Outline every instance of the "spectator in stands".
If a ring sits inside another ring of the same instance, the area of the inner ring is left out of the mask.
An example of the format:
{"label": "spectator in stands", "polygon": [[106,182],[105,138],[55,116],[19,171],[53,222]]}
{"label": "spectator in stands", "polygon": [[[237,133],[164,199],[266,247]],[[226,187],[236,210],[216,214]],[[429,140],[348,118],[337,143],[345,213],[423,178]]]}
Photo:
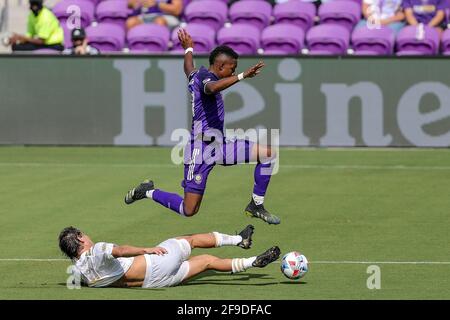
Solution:
{"label": "spectator in stands", "polygon": [[82,28],[76,28],[72,30],[71,35],[72,47],[64,50],[62,54],[71,55],[97,55],[100,53],[98,49],[89,45],[88,44],[88,40],[86,36],[85,30]]}
{"label": "spectator in stands", "polygon": [[31,11],[28,17],[27,35],[14,34],[9,38],[8,45],[11,45],[13,51],[28,51],[46,48],[61,51],[64,49],[63,43],[64,39],[64,32],[60,25],[58,20],[52,12],[52,11],[47,8],[43,5],[43,0],[29,0],[30,9]]}
{"label": "spectator in stands", "polygon": [[370,28],[376,28],[382,26],[387,26],[393,30],[396,33],[402,29],[405,25],[404,21],[405,17],[401,5],[403,0],[363,0],[362,5],[362,12],[364,19],[360,20],[357,26],[358,27],[366,25]]}
{"label": "spectator in stands", "polygon": [[183,8],[183,0],[128,0],[128,4],[129,8],[133,9],[133,12],[127,20],[126,25],[128,30],[140,24],[147,23],[155,23],[160,25],[167,26],[172,29],[180,24],[179,16],[182,14]]}
{"label": "spectator in stands", "polygon": [[409,25],[417,25],[421,23],[428,26],[436,28],[441,33],[446,27],[446,20],[445,13],[448,8],[449,4],[447,0],[403,0],[402,5],[406,15],[406,19]]}

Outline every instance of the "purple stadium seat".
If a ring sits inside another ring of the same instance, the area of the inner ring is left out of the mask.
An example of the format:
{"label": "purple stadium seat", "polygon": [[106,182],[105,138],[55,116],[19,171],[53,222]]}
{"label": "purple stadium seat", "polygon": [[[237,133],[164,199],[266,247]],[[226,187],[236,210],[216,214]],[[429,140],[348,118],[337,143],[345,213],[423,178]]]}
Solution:
{"label": "purple stadium seat", "polygon": [[339,25],[329,24],[325,24],[312,27],[307,33],[306,38],[311,55],[345,55],[348,47],[350,39],[350,32],[344,27]]}
{"label": "purple stadium seat", "polygon": [[305,34],[302,28],[298,26],[289,24],[275,24],[264,29],[261,35],[261,44],[265,54],[280,54],[280,52],[284,52],[284,54],[299,54],[301,50],[304,46],[304,42]]}
{"label": "purple stadium seat", "polygon": [[[331,1],[348,1],[356,3],[360,5],[361,5],[362,1],[360,0],[328,0]],[[322,1],[322,3],[329,2],[327,1]]]}
{"label": "purple stadium seat", "polygon": [[257,0],[248,0],[246,1],[239,1],[232,4],[229,11],[229,18],[232,23],[241,23],[250,24],[256,26],[260,30],[261,30],[270,24],[270,20],[272,12],[272,6],[268,2]]}
{"label": "purple stadium seat", "polygon": [[121,51],[124,46],[125,40],[125,33],[124,29],[119,26],[115,24],[107,23],[100,23],[100,24],[86,28],[86,34],[90,44],[101,51],[102,53],[109,52],[114,52]]}
{"label": "purple stadium seat", "polygon": [[442,51],[444,55],[450,55],[450,29],[446,29],[448,30],[445,30],[442,36],[441,45],[442,43]]}
{"label": "purple stadium seat", "polygon": [[423,32],[421,32],[419,26],[407,26],[398,31],[396,43],[398,56],[415,55],[434,55],[438,53],[439,49],[439,35],[438,31],[434,28],[426,26],[423,26]]}
{"label": "purple stadium seat", "polygon": [[353,48],[355,52],[355,55],[389,55],[393,54],[395,43],[395,36],[394,32],[391,28],[387,27],[378,28],[370,29],[366,26],[362,26],[355,29],[352,34],[352,38]]}
{"label": "purple stadium seat", "polygon": [[361,16],[361,5],[356,3],[352,1],[333,1],[322,4],[319,8],[318,13],[320,20],[320,24],[336,24],[341,25],[347,28],[347,30],[351,31],[356,23],[360,20]]}
{"label": "purple stadium seat", "polygon": [[[208,53],[214,48],[215,44],[215,30],[211,27],[207,25],[197,24],[193,23],[191,24],[187,24],[185,28],[191,36],[194,42],[195,46],[195,53]],[[171,37],[173,44],[172,53],[184,53],[184,49],[182,48],[177,35],[179,28],[175,28],[172,33],[172,37]]]}
{"label": "purple stadium seat", "polygon": [[108,1],[103,1],[99,3],[96,9],[96,13],[97,21],[101,23],[111,23],[116,24],[125,29],[125,23],[128,17],[129,10],[128,8],[127,1],[119,0],[106,0]]}
{"label": "purple stadium seat", "polygon": [[247,55],[256,54],[258,49],[260,48],[260,32],[258,28],[254,26],[246,24],[234,24],[230,27],[224,27],[220,29],[217,35],[217,42],[221,45],[227,45],[231,47],[238,53],[243,55]]}
{"label": "purple stadium seat", "polygon": [[[52,10],[53,12],[60,22],[60,26],[67,26],[67,20],[75,14],[79,13],[80,23],[80,27],[85,28],[90,25],[94,18],[94,9],[95,5],[91,1],[85,0],[63,0],[55,5]],[[69,23],[77,23],[76,19],[72,19],[74,20]]]}
{"label": "purple stadium seat", "polygon": [[227,18],[228,7],[225,3],[220,1],[214,0],[204,0],[200,1],[194,1],[189,4],[186,8],[184,12],[186,19],[187,23],[197,23],[204,24],[208,25],[213,28],[217,31],[223,26]]}
{"label": "purple stadium seat", "polygon": [[73,47],[72,46],[71,36],[71,32],[72,30],[67,27],[65,23],[60,26],[62,27],[64,34],[64,42],[63,44],[65,48]]}
{"label": "purple stadium seat", "polygon": [[296,25],[302,28],[305,32],[314,25],[314,19],[316,15],[316,7],[313,3],[305,2],[298,0],[290,0],[290,1],[282,3],[275,5],[273,11],[273,15],[275,19],[275,23],[288,23]]}
{"label": "purple stadium seat", "polygon": [[170,36],[170,32],[167,27],[156,24],[142,24],[137,26],[136,26],[128,31],[127,36],[128,47],[131,52],[151,52],[158,53],[167,51]]}

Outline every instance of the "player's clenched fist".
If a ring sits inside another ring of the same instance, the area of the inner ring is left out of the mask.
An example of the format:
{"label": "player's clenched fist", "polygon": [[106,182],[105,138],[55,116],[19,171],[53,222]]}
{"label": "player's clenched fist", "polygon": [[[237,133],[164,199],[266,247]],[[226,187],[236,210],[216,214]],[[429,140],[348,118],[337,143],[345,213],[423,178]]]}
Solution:
{"label": "player's clenched fist", "polygon": [[258,74],[260,73],[261,69],[265,66],[264,62],[260,61],[255,65],[251,67],[244,72],[244,78],[252,78]]}

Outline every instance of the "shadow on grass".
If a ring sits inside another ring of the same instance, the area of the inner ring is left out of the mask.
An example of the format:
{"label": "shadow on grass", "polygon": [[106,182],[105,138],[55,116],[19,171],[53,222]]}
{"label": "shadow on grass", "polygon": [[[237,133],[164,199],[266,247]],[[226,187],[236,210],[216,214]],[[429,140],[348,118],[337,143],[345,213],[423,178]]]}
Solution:
{"label": "shadow on grass", "polygon": [[[155,291],[164,291],[168,288],[151,288],[133,287],[110,287],[98,288],[85,286],[81,286],[82,289],[93,289],[91,290],[100,289],[113,289],[118,290],[116,289],[128,290],[132,289],[136,290]],[[68,285],[65,283],[58,283],[59,286],[65,287]]]}
{"label": "shadow on grass", "polygon": [[[256,279],[275,279],[265,274],[256,274],[252,273],[238,274],[234,274],[212,271],[208,271],[194,277],[183,284],[183,286],[198,285],[210,284],[221,285],[236,285],[240,286],[244,285],[259,286],[278,284],[278,282],[254,283],[242,283],[242,281],[248,281]],[[218,279],[215,277],[225,277],[222,279]],[[209,278],[214,277],[214,280]]]}
{"label": "shadow on grass", "polygon": [[[200,274],[192,278],[181,284],[182,286],[205,285],[229,285],[240,286],[244,285],[251,286],[264,286],[281,284],[282,285],[294,285],[307,284],[307,282],[301,281],[273,281],[260,283],[256,283],[251,280],[274,280],[275,278],[270,276],[266,274],[254,273],[236,274],[232,274],[224,272],[219,272],[211,270]],[[145,290],[163,291],[168,288],[145,288]],[[144,289],[139,287],[131,288],[125,288],[117,287],[116,289]],[[58,283],[59,286],[67,287],[67,283]],[[109,290],[113,287],[108,287]],[[94,289],[99,289],[97,288],[91,288]],[[246,283],[248,281],[252,282]]]}
{"label": "shadow on grass", "polygon": [[298,281],[292,280],[294,281],[285,281],[279,282],[279,284],[286,285],[305,285],[308,283],[304,281]]}

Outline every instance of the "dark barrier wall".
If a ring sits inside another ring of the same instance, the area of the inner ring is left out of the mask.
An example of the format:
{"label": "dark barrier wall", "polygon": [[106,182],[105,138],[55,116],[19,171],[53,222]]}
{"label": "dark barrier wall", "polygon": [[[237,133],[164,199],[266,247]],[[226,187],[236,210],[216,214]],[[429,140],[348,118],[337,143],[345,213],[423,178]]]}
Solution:
{"label": "dark barrier wall", "polygon": [[[280,129],[280,145],[307,146],[411,146],[450,147],[450,59],[343,58],[264,58],[266,66],[259,77],[242,81],[225,92],[226,128],[257,128]],[[78,58],[60,57],[21,57],[1,56],[0,61],[0,144],[174,145],[170,135],[176,128],[190,128],[190,105],[182,57],[82,57]],[[257,62],[260,58],[240,58],[238,72]],[[196,66],[207,63],[206,57],[196,59]]]}

